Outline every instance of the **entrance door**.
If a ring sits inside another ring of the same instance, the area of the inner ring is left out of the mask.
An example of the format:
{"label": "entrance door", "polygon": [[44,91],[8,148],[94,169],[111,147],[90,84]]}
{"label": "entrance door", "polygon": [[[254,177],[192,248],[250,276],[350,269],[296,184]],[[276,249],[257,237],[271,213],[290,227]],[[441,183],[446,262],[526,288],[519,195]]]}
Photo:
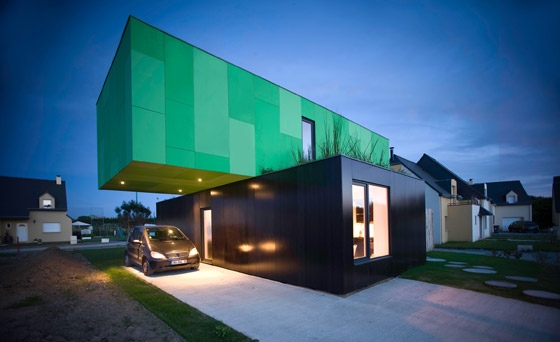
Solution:
{"label": "entrance door", "polygon": [[17,225],[17,237],[19,238],[19,242],[24,242],[28,241],[28,228],[27,224],[21,223]]}
{"label": "entrance door", "polygon": [[203,260],[212,261],[212,220],[211,209],[202,209],[202,225],[203,247]]}

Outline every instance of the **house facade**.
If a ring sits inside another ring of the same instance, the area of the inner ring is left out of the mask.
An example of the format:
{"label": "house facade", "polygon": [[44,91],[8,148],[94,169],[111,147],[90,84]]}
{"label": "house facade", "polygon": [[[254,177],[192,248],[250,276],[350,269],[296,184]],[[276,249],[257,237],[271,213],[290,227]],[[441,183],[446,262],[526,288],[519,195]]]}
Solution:
{"label": "house facade", "polygon": [[453,185],[449,191],[438,184],[436,180],[413,162],[395,154],[391,151],[390,165],[393,170],[425,181],[426,229],[426,247],[427,251],[433,250],[435,244],[440,244],[448,241],[448,231],[446,228],[446,218],[448,215],[448,209],[456,195],[450,192],[456,189],[456,181],[452,181]]}
{"label": "house facade", "polygon": [[428,240],[426,245],[444,243],[450,241],[466,241],[473,242],[491,236],[494,219],[494,207],[490,200],[472,186],[426,153],[415,163],[394,154],[391,163],[391,168],[396,171],[411,175],[425,181],[426,185],[426,207],[427,227],[433,225],[433,242]]}
{"label": "house facade", "polygon": [[494,225],[498,227],[499,231],[507,231],[510,224],[515,221],[522,220],[532,220],[532,201],[526,192],[520,181],[508,181],[473,184],[473,188],[482,193],[494,204]]}
{"label": "house facade", "polygon": [[65,182],[58,176],[53,180],[46,180],[0,176],[0,203],[0,235],[3,243],[26,243],[35,241],[54,242],[69,241],[72,234],[71,220],[67,215],[67,203]]}
{"label": "house facade", "polygon": [[389,170],[388,139],[296,94],[165,33],[130,16],[97,103],[99,188],[104,189],[180,194],[184,196],[157,203],[158,223],[175,225],[185,231],[203,253],[204,261],[226,268],[292,284],[342,294],[364,287],[425,262],[424,188],[423,181]]}

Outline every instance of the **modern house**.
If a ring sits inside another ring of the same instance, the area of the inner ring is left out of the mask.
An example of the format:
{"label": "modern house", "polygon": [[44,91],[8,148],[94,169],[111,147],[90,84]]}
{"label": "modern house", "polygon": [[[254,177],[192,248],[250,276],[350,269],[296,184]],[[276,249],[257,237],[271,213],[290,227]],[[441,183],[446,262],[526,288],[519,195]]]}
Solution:
{"label": "modern house", "polygon": [[520,220],[532,220],[532,201],[526,192],[520,181],[510,181],[494,182],[473,184],[472,187],[486,196],[494,205],[494,224],[501,231],[508,231],[508,227],[512,222]]}
{"label": "modern house", "polygon": [[69,241],[72,234],[71,219],[67,215],[67,203],[65,182],[58,176],[53,180],[32,179],[0,176],[0,235],[3,243],[30,242],[36,241],[51,242]]}
{"label": "modern house", "polygon": [[292,92],[161,31],[130,16],[97,103],[99,188],[105,189],[180,194],[184,196],[157,203],[158,223],[177,225],[193,240],[206,263],[278,281],[339,294],[347,293],[393,276],[408,268],[425,263],[424,185],[421,180],[389,170],[388,139]]}
{"label": "modern house", "polygon": [[[391,169],[424,180],[426,184],[426,205],[427,227],[433,226],[433,243],[437,244],[452,241],[468,241],[473,242],[490,236],[493,222],[493,206],[486,196],[433,158],[425,153],[416,164],[402,157],[394,155],[391,162]],[[427,241],[428,246],[432,241]]]}

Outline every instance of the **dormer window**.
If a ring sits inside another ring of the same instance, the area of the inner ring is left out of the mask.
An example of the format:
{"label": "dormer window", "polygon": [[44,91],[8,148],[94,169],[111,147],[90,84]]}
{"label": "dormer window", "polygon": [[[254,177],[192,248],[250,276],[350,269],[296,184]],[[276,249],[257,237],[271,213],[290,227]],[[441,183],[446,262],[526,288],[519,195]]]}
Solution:
{"label": "dormer window", "polygon": [[54,209],[55,207],[55,201],[54,197],[49,194],[50,193],[46,193],[39,197],[39,208],[44,209]]}
{"label": "dormer window", "polygon": [[506,202],[509,204],[513,204],[517,203],[517,194],[515,192],[511,191],[506,195]]}

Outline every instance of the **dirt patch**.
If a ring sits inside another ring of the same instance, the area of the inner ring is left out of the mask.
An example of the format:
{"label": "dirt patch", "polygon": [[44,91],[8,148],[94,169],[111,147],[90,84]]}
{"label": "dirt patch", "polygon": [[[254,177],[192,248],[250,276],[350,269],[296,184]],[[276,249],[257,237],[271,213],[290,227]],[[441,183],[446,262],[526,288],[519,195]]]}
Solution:
{"label": "dirt patch", "polygon": [[0,335],[4,341],[163,341],[185,341],[179,335],[137,302],[119,287],[111,283],[107,275],[96,269],[80,254],[72,254],[55,247],[50,247],[44,251],[0,258]]}

